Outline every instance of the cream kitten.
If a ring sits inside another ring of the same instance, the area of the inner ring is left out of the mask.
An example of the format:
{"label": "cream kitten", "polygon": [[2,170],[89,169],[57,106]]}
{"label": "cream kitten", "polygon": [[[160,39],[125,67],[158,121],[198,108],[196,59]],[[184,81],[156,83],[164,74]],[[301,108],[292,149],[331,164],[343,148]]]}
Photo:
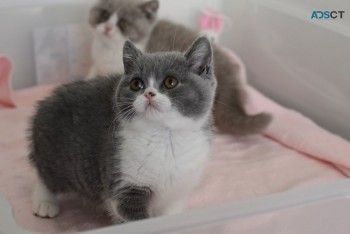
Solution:
{"label": "cream kitten", "polygon": [[[155,20],[155,14],[158,8],[158,1],[151,1],[143,2],[130,0],[126,1],[122,0],[100,0],[93,8],[90,13],[90,24],[94,31],[94,35],[92,47],[92,55],[93,65],[87,78],[93,78],[99,75],[104,76],[114,73],[123,72],[122,53],[123,45],[128,38],[135,43],[136,47],[142,51],[145,51],[145,44],[147,41],[147,37],[150,33]],[[133,26],[129,24],[132,17]]]}

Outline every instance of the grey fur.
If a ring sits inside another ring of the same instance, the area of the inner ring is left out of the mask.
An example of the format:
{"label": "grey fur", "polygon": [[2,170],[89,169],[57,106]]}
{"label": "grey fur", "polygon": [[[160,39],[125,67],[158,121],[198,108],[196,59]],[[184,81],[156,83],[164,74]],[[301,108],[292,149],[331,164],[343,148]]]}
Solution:
{"label": "grey fur", "polygon": [[[147,210],[149,204],[153,197],[153,192],[151,188],[133,184],[123,183],[123,176],[118,166],[121,162],[119,152],[124,140],[119,130],[123,128],[119,116],[131,121],[134,115],[124,115],[128,109],[133,109],[130,104],[125,103],[126,98],[134,99],[141,94],[130,90],[130,80],[135,77],[142,78],[146,84],[146,79],[152,75],[155,79],[156,83],[155,87],[171,98],[177,98],[171,102],[183,115],[192,118],[198,118],[205,112],[210,112],[216,85],[216,80],[211,69],[201,74],[193,73],[192,68],[191,58],[197,58],[196,62],[203,61],[203,66],[211,66],[211,47],[209,41],[204,38],[199,38],[186,54],[177,52],[168,53],[142,54],[132,43],[127,42],[124,47],[124,59],[128,67],[128,62],[138,64],[129,69],[129,73],[125,75],[118,75],[87,81],[79,81],[59,87],[50,97],[39,103],[37,110],[31,121],[31,125],[29,139],[31,143],[29,157],[39,176],[48,189],[55,194],[74,192],[85,198],[95,202],[103,202],[110,199],[118,201],[117,209],[124,220],[136,220],[149,217]],[[164,79],[169,74],[179,79],[180,84],[174,90],[164,90],[161,85]],[[203,127],[207,133],[208,142],[211,134],[210,118]]]}
{"label": "grey fur", "polygon": [[102,182],[110,180],[106,177],[111,174],[104,171],[112,171],[109,165],[118,162],[110,162],[115,151],[120,143],[120,139],[113,137],[113,126],[111,120],[115,117],[115,112],[112,99],[119,80],[122,76],[118,75],[110,78],[93,80],[89,82],[79,81],[71,84],[65,85],[57,89],[52,96],[39,103],[37,111],[33,118],[31,123],[30,138],[31,144],[29,157],[37,169],[39,175],[50,190],[55,193],[76,192],[88,199],[97,200],[104,200],[104,189],[109,186]]}
{"label": "grey fur", "polygon": [[[131,44],[127,42],[124,48],[124,62],[126,77],[120,82],[120,90],[119,94],[128,98],[134,98],[144,91],[136,92],[132,92],[127,88],[131,80],[136,77],[144,77],[143,82],[148,85],[147,78],[151,75],[156,78],[154,87],[161,92],[166,92],[169,98],[172,99],[172,104],[185,116],[189,116],[193,118],[199,117],[211,107],[206,105],[210,104],[211,94],[202,91],[211,89],[208,87],[216,86],[216,80],[211,78],[213,75],[213,68],[201,74],[197,74],[193,69],[193,63],[196,58],[196,64],[202,64],[210,67],[212,63],[211,45],[206,38],[199,38],[190,48],[183,57],[180,52],[166,52],[162,54],[157,53],[141,56],[143,54]],[[163,77],[172,76],[177,78],[181,84],[175,89],[169,90],[163,87]],[[130,110],[124,106],[124,113]],[[198,75],[203,79],[196,78]],[[204,78],[208,82],[203,82]],[[187,87],[191,87],[190,91]],[[189,69],[182,69],[186,67]],[[129,72],[131,69],[132,73]]]}

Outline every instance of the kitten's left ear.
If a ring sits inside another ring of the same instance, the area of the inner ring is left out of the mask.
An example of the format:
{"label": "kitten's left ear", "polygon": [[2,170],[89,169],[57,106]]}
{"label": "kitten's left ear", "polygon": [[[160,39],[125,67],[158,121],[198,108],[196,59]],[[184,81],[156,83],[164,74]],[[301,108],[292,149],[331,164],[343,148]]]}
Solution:
{"label": "kitten's left ear", "polygon": [[156,18],[157,12],[159,8],[159,1],[157,0],[149,0],[141,4],[140,8],[145,12],[147,19],[151,20],[155,18]]}
{"label": "kitten's left ear", "polygon": [[124,71],[126,75],[130,74],[136,69],[139,67],[138,59],[141,55],[142,57],[142,52],[136,48],[134,44],[132,42],[128,41],[126,41],[123,48],[123,55]]}
{"label": "kitten's left ear", "polygon": [[202,75],[206,75],[211,71],[212,61],[212,50],[210,42],[206,37],[200,37],[195,41],[185,54],[185,59],[186,57],[189,67],[189,69],[196,74],[201,76]]}

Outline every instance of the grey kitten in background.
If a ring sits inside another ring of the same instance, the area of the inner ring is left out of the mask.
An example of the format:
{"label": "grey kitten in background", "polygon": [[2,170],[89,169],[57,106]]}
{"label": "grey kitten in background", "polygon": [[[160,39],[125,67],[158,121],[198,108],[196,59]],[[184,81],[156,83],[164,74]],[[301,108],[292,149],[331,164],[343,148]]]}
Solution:
{"label": "grey kitten in background", "polygon": [[[129,39],[135,43],[136,47],[142,51],[145,51],[148,36],[151,32],[149,25],[153,25],[156,19],[155,14],[158,8],[158,1],[143,1],[141,2],[137,0],[99,0],[99,2],[91,9],[89,21],[90,24],[93,29],[93,38],[91,54],[92,56],[93,64],[88,75],[88,79],[94,78],[98,75],[106,76],[110,74],[123,72],[122,52],[125,41]],[[130,27],[129,23],[131,20],[134,27]],[[139,17],[134,18],[135,15]]]}
{"label": "grey kitten in background", "polygon": [[207,163],[212,143],[212,110],[216,87],[216,81],[213,70],[211,45],[207,38],[199,38],[185,53],[175,52],[144,54],[130,42],[126,42],[123,51],[124,75],[112,75],[108,77],[72,83],[58,88],[53,95],[40,103],[31,123],[30,140],[30,159],[37,172],[39,180],[33,195],[33,213],[41,217],[55,217],[59,211],[56,194],[73,192],[88,200],[103,204],[115,221],[124,222],[180,212],[186,199],[199,182]]}
{"label": "grey kitten in background", "polygon": [[[145,50],[149,52],[164,51],[183,51],[188,48],[199,35],[198,33],[184,26],[168,21],[160,20],[156,21],[159,4],[158,0],[145,1],[139,0],[99,0],[99,2],[92,11],[91,20],[95,21],[102,16],[107,19],[116,13],[118,20],[115,26],[117,31],[121,33],[121,37],[128,38],[134,42],[142,44],[141,51],[146,44]],[[248,115],[244,109],[245,97],[245,92],[239,79],[240,69],[239,64],[234,63],[230,57],[219,49],[216,45],[213,45],[215,71],[218,83],[218,89],[215,101],[214,113],[216,126],[222,131],[236,135],[241,135],[260,134],[271,122],[272,116],[266,113],[262,113],[255,115]],[[108,51],[99,50],[100,55],[109,54]],[[101,58],[101,64],[107,63]],[[113,58],[113,62],[118,61]],[[146,11],[144,6],[147,6]]]}

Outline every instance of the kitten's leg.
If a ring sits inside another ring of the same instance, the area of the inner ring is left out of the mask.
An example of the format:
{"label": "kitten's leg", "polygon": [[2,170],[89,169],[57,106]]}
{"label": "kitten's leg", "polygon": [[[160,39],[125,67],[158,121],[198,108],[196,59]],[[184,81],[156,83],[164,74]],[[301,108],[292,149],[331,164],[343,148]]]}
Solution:
{"label": "kitten's leg", "polygon": [[152,192],[149,187],[131,186],[126,186],[118,190],[114,198],[110,203],[111,206],[109,210],[110,210],[113,216],[115,222],[122,222],[139,220],[148,218],[150,217],[149,210],[149,204],[151,200],[152,196]]}
{"label": "kitten's leg", "polygon": [[47,218],[52,218],[56,216],[59,212],[59,208],[57,200],[54,194],[50,191],[48,189],[44,183],[39,179],[34,191],[32,201],[32,210],[34,214],[40,217]]}
{"label": "kitten's leg", "polygon": [[117,200],[109,199],[105,201],[106,208],[109,214],[112,218],[113,223],[118,224],[125,222],[120,215],[117,208],[118,208],[118,204],[119,204]]}

